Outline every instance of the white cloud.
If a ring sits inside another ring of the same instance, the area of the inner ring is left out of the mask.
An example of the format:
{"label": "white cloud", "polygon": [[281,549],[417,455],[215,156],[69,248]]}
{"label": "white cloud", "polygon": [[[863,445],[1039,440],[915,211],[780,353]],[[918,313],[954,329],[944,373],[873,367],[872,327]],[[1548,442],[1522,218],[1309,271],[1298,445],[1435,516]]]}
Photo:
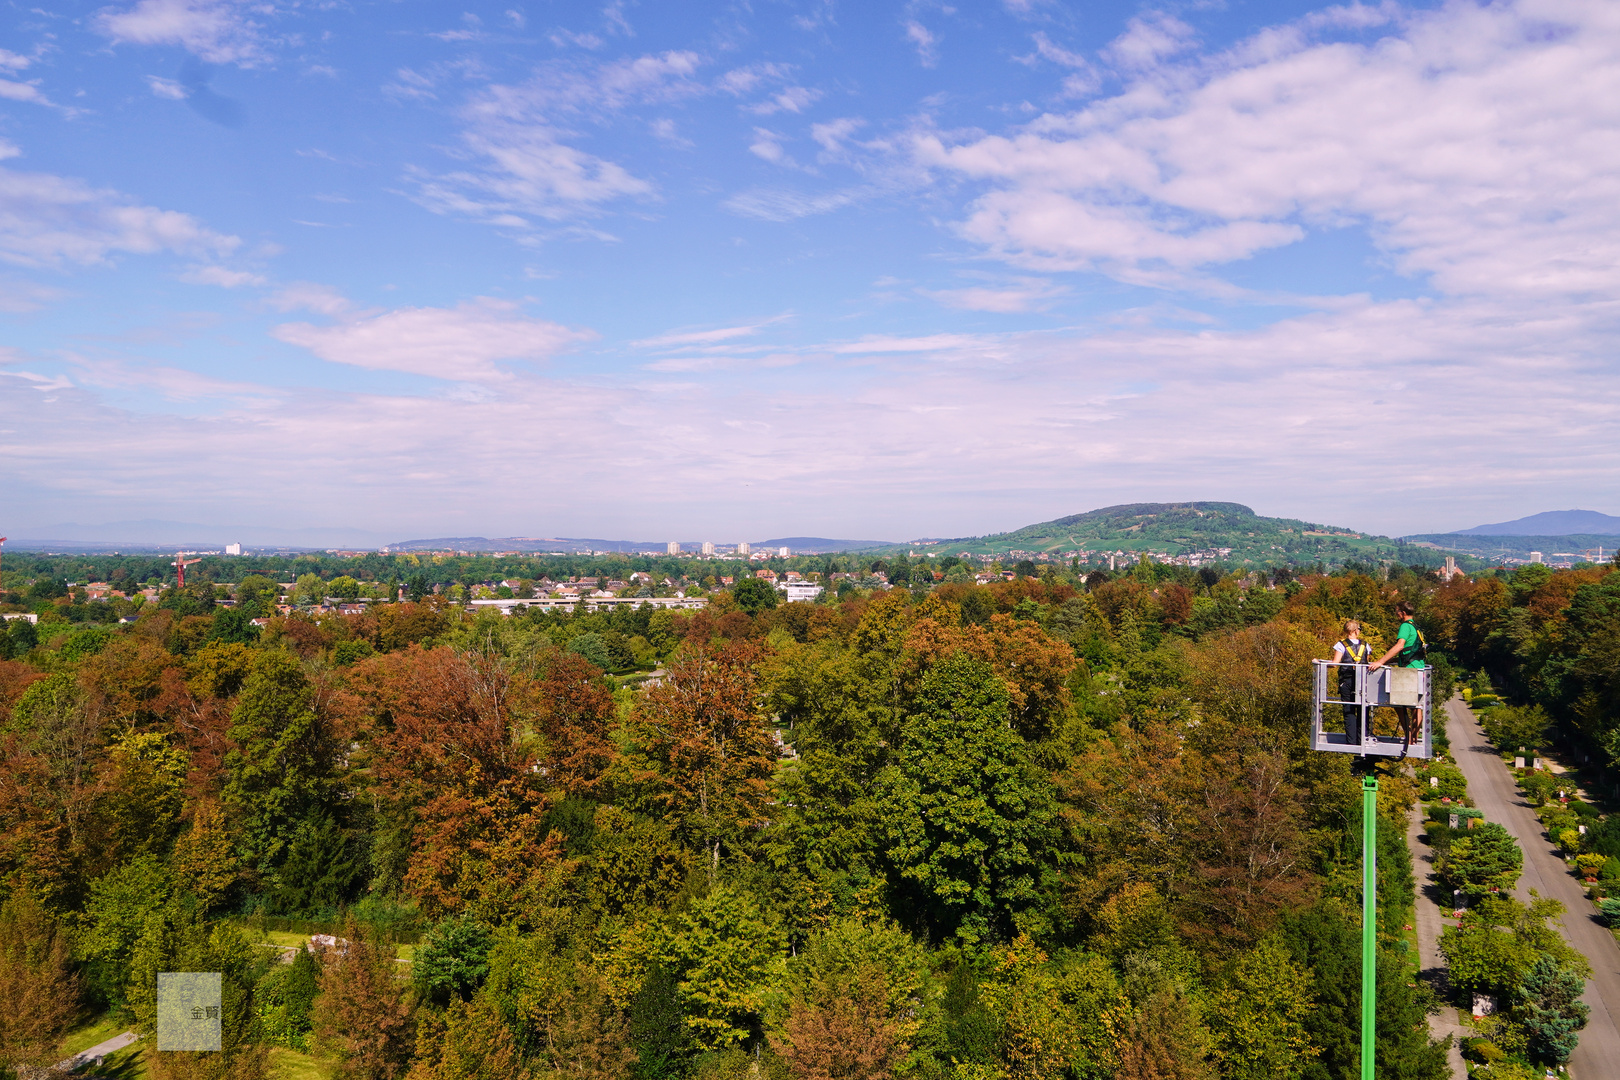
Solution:
{"label": "white cloud", "polygon": [[308,349],[323,360],[371,369],[406,372],[455,381],[481,382],[507,379],[509,375],[496,366],[496,360],[541,360],[595,335],[524,315],[513,302],[484,298],[452,308],[404,308],[346,318],[326,327],[302,323],[281,324],[272,331],[279,340]]}
{"label": "white cloud", "polygon": [[1185,51],[1195,43],[1196,35],[1190,26],[1171,15],[1154,12],[1133,18],[1129,21],[1127,31],[1108,46],[1104,53],[1115,65],[1128,70],[1136,70],[1148,68],[1169,57]]}
{"label": "white cloud", "polygon": [[264,12],[266,7],[220,0],[141,0],[128,10],[106,10],[93,19],[95,29],[116,42],[146,45],[179,45],[207,62],[252,66],[267,60],[263,40],[263,27],[247,16],[247,11]]}
{"label": "white cloud", "polygon": [[0,48],[0,67],[12,71],[21,71],[32,65],[32,58]]}
{"label": "white cloud", "polygon": [[748,107],[747,111],[759,115],[770,115],[780,112],[800,113],[822,97],[821,91],[800,86],[790,86],[766,101]]}
{"label": "white cloud", "polygon": [[696,331],[675,331],[649,338],[629,342],[632,347],[659,349],[693,347],[707,347],[755,335],[763,328],[786,319],[786,314],[754,323]]}
{"label": "white cloud", "polygon": [[939,38],[920,22],[910,18],[904,25],[906,37],[915,47],[920,62],[925,68],[937,66]]}
{"label": "white cloud", "polygon": [[729,210],[742,216],[777,222],[785,222],[835,211],[856,202],[863,192],[850,189],[814,194],[785,190],[762,190],[743,192],[725,199],[722,205]]}
{"label": "white cloud", "polygon": [[316,283],[298,282],[281,288],[270,298],[269,303],[278,310],[285,311],[305,310],[330,317],[340,315],[352,310],[352,304],[337,290],[329,286]]}
{"label": "white cloud", "polygon": [[782,136],[767,129],[754,128],[754,138],[749,147],[750,152],[768,162],[775,164],[794,165],[792,158],[786,154],[781,144]]}
{"label": "white cloud", "polygon": [[689,149],[693,147],[694,143],[680,135],[675,120],[668,118],[657,118],[649,124],[649,129],[655,138],[671,146],[683,149]]}
{"label": "white cloud", "polygon": [[[1037,32],[1031,36],[1037,48],[1037,55],[1041,58],[1070,69],[1073,73],[1065,77],[1061,89],[1065,96],[1084,96],[1096,91],[1102,83],[1101,75],[1086,57],[1053,43],[1044,32]],[[1022,62],[1033,63],[1034,57],[1019,58]]]}
{"label": "white cloud", "polygon": [[1016,313],[1043,310],[1045,302],[1067,293],[1066,289],[1047,280],[1035,278],[1019,278],[1014,283],[1002,286],[974,286],[954,289],[918,291],[950,308],[997,313]]}
{"label": "white cloud", "polygon": [[482,166],[438,176],[417,172],[418,201],[436,212],[470,216],[509,228],[528,228],[531,218],[556,221],[575,219],[619,198],[651,195],[654,185],[619,165],[570,144],[576,134],[564,125],[571,121],[602,122],[632,105],[665,102],[703,92],[693,77],[701,63],[696,53],[671,51],[608,63],[546,65],[524,84],[491,86],[477,94],[462,111],[464,126],[461,141]]}
{"label": "white cloud", "polygon": [[185,100],[189,95],[189,90],[178,81],[156,76],[147,76],[147,81],[152,92],[155,96],[169,100]]}
{"label": "white cloud", "polygon": [[19,82],[11,80],[0,79],[0,99],[46,105],[51,104],[48,99],[38,88],[39,80],[32,80],[28,82]]}
{"label": "white cloud", "polygon": [[[1189,275],[1303,238],[1309,229],[1365,225],[1403,273],[1429,275],[1436,288],[1452,294],[1574,295],[1620,288],[1620,15],[1605,0],[1525,1],[1484,7],[1463,3],[1410,14],[1397,33],[1365,44],[1312,37],[1321,20],[1270,31],[1220,56],[1148,72],[1119,95],[1071,114],[1044,116],[1017,133],[953,140],[925,130],[913,139],[914,161],[989,184],[961,224],[962,234],[1017,263],[1049,269],[1097,269],[1134,282],[1185,283]],[[1157,58],[1145,20],[1121,55]]]}
{"label": "white cloud", "polygon": [[28,266],[56,266],[64,263],[105,264],[117,252],[148,254],[166,250],[188,255],[225,256],[240,245],[238,238],[212,232],[190,215],[140,205],[117,191],[92,188],[80,181],[53,175],[0,169],[0,260]]}
{"label": "white cloud", "polygon": [[74,383],[64,375],[47,376],[25,371],[8,371],[0,370],[0,376],[7,376],[22,380],[36,391],[47,392],[70,389],[74,387]]}
{"label": "white cloud", "polygon": [[266,283],[266,279],[261,275],[243,271],[236,271],[215,265],[206,265],[192,268],[181,275],[181,280],[192,284],[211,285],[227,288],[236,288],[248,285],[258,286]]}

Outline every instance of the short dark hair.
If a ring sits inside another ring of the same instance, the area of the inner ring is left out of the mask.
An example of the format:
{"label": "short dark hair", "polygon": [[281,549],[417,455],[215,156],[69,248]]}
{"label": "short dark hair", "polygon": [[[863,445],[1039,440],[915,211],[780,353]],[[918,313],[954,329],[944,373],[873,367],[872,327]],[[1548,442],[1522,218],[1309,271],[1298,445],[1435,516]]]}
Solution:
{"label": "short dark hair", "polygon": [[1405,616],[1410,616],[1415,614],[1415,607],[1408,601],[1402,600],[1396,604],[1395,609],[1398,614]]}

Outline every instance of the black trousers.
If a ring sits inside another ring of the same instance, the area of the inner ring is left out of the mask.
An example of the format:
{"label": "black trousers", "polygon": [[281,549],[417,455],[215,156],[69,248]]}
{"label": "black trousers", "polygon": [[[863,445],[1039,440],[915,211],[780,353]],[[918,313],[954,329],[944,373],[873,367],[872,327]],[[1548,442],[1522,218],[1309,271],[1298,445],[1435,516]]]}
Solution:
{"label": "black trousers", "polygon": [[[1362,742],[1362,707],[1354,704],[1346,704],[1342,706],[1347,742],[1355,744]],[[1355,685],[1353,681],[1342,681],[1339,687],[1339,695],[1341,699],[1351,699],[1355,693]]]}

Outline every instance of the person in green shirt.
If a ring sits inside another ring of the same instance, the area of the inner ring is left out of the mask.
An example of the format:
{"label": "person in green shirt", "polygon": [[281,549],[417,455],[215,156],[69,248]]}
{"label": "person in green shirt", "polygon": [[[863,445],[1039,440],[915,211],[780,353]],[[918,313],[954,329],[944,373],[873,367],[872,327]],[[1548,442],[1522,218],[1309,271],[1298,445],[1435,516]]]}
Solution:
{"label": "person in green shirt", "polygon": [[[1395,667],[1425,668],[1421,636],[1413,622],[1415,610],[1408,601],[1400,601],[1396,606],[1396,612],[1402,621],[1398,633],[1397,640],[1383,657],[1369,665],[1369,673],[1392,662]],[[1393,706],[1401,723],[1408,747],[1420,741],[1422,730],[1422,717],[1420,709],[1410,706]]]}

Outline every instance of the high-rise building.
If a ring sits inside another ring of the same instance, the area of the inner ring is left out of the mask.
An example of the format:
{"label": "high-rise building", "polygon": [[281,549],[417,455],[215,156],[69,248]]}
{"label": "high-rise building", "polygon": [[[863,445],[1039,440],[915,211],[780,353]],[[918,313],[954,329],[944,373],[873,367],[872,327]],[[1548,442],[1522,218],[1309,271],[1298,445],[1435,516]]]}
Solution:
{"label": "high-rise building", "polygon": [[232,543],[225,546],[225,554],[230,555],[238,556],[242,554],[242,548],[240,543]]}
{"label": "high-rise building", "polygon": [[778,548],[778,555],[782,558],[788,558],[790,554],[790,548],[783,546]]}
{"label": "high-rise building", "polygon": [[712,556],[715,552],[715,544],[711,541],[704,541],[702,547],[702,554],[706,556]]}
{"label": "high-rise building", "polygon": [[676,555],[680,554],[681,546],[679,541],[669,541],[667,547],[667,553],[671,555]]}
{"label": "high-rise building", "polygon": [[1543,563],[1543,553],[1539,551],[1531,551],[1529,554],[1529,558],[1532,563]]}
{"label": "high-rise building", "polygon": [[751,553],[751,545],[747,542],[740,542],[737,546],[737,555],[745,557]]}

